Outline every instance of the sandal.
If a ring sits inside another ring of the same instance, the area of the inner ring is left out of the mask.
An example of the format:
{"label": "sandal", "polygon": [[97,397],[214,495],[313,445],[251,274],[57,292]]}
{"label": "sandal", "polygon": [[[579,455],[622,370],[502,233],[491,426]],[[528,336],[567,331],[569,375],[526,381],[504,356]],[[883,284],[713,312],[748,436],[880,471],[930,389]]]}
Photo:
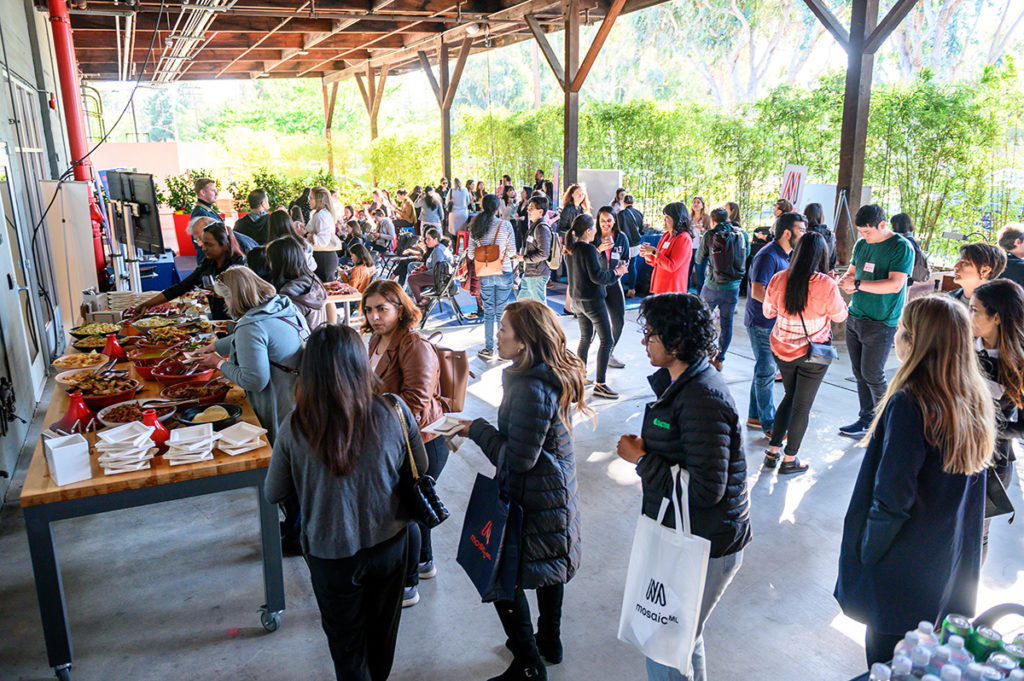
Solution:
{"label": "sandal", "polygon": [[763,463],[764,467],[774,469],[778,464],[780,459],[781,453],[773,453],[766,450],[765,453],[765,457]]}
{"label": "sandal", "polygon": [[809,466],[806,464],[801,462],[797,456],[790,462],[783,461],[779,467],[779,473],[780,475],[801,473],[807,471]]}

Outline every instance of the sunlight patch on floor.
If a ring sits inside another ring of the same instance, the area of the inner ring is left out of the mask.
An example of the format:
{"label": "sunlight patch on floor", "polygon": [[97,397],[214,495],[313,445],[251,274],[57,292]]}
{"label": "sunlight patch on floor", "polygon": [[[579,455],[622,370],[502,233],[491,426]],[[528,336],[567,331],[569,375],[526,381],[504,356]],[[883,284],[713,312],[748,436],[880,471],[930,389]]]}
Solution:
{"label": "sunlight patch on floor", "polygon": [[640,479],[637,474],[635,465],[617,457],[609,462],[607,469],[607,474],[609,478],[618,484],[624,486],[634,486],[640,484]]}
{"label": "sunlight patch on floor", "polygon": [[[795,512],[799,507],[808,491],[813,487],[817,480],[812,468],[805,473],[787,476],[784,506],[779,518],[779,525],[788,522],[795,525]],[[783,484],[778,479],[776,484]]]}
{"label": "sunlight patch on floor", "polygon": [[864,645],[866,626],[849,618],[840,612],[830,623],[830,627],[848,638],[859,645]]}

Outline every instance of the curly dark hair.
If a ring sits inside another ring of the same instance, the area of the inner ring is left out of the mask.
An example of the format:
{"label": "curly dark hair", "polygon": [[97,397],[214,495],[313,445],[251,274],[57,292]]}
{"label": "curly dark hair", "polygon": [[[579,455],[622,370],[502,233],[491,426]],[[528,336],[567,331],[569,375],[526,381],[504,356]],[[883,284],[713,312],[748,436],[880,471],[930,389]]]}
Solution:
{"label": "curly dark hair", "polygon": [[657,335],[665,349],[681,361],[691,365],[703,358],[713,356],[717,351],[717,335],[711,313],[705,303],[697,296],[686,293],[664,293],[646,297],[641,304],[638,322],[650,329],[650,335]]}

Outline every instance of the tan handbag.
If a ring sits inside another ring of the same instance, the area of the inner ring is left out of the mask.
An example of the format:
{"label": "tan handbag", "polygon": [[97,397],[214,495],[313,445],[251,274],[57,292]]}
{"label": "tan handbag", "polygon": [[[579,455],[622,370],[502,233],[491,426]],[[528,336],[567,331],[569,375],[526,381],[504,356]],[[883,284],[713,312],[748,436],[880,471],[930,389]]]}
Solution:
{"label": "tan handbag", "polygon": [[474,258],[477,276],[486,276],[499,275],[503,274],[503,260],[501,257],[501,249],[496,243],[501,227],[499,222],[492,244],[483,246],[477,246],[474,250]]}
{"label": "tan handbag", "polygon": [[439,379],[439,392],[437,396],[445,413],[461,412],[464,407],[469,378],[476,376],[469,370],[469,358],[464,350],[457,351],[437,345],[434,340],[443,338],[442,332],[437,332],[428,337],[437,355],[440,370]]}

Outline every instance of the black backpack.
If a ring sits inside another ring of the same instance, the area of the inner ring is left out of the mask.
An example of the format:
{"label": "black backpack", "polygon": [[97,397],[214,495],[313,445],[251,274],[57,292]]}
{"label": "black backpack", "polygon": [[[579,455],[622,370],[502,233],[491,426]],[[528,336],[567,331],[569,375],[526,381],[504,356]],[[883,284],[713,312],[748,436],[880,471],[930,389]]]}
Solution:
{"label": "black backpack", "polygon": [[743,236],[729,223],[725,223],[713,229],[711,239],[711,262],[716,283],[724,283],[742,280],[744,275],[745,251]]}

